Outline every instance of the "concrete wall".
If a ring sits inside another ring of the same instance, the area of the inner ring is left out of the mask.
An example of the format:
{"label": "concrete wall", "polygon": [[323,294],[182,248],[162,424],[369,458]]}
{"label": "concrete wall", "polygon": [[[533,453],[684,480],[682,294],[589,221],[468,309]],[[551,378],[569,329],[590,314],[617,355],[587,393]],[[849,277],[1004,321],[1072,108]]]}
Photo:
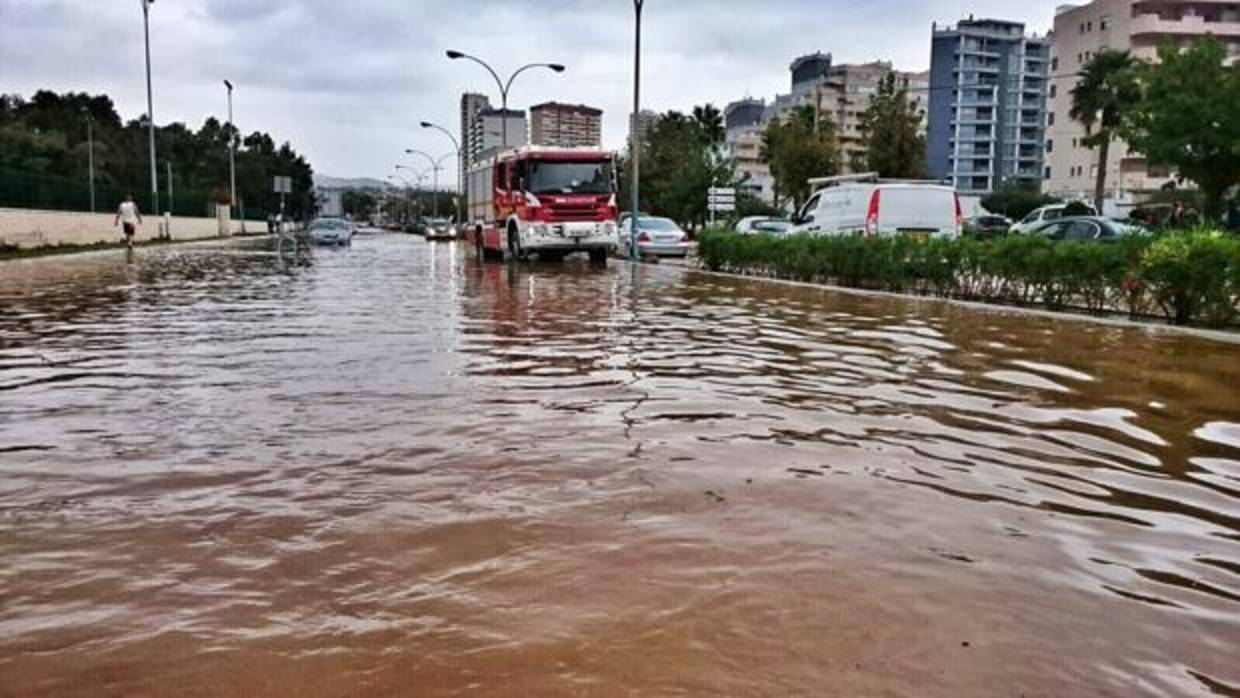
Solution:
{"label": "concrete wall", "polygon": [[[57,245],[89,245],[104,242],[122,242],[124,237],[119,227],[114,225],[115,213],[101,214],[0,208],[0,244],[15,245],[22,248],[34,248]],[[215,218],[171,217],[144,216],[144,224],[139,228],[134,240],[140,241],[158,238],[167,230],[173,240],[191,240],[218,237],[223,233],[240,232],[241,223],[231,221],[227,207],[221,207],[219,216]],[[266,223],[250,221],[246,227],[252,232],[266,230]]]}

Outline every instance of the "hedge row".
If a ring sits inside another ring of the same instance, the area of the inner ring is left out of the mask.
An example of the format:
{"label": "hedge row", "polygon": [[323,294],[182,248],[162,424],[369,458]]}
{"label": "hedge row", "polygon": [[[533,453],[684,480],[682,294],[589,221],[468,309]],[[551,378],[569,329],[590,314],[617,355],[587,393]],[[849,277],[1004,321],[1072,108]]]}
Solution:
{"label": "hedge row", "polygon": [[853,287],[994,302],[1041,306],[1049,309],[1080,308],[1096,313],[1124,312],[1134,317],[1161,316],[1176,324],[1231,325],[1237,318],[1237,306],[1240,301],[1240,240],[1223,233],[1206,230],[1179,231],[1153,236],[1129,236],[1112,243],[1054,241],[1038,236],[1009,236],[991,240],[967,238],[918,240],[906,237],[740,235],[729,231],[712,230],[700,235],[698,252],[707,269]]}

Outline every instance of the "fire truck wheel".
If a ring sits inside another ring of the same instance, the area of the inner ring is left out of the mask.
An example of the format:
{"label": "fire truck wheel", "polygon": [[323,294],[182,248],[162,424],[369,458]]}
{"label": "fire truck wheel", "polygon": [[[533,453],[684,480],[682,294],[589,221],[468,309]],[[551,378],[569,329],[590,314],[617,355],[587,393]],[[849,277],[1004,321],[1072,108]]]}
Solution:
{"label": "fire truck wheel", "polygon": [[511,261],[523,261],[525,256],[521,248],[518,232],[515,227],[511,227],[508,232],[508,248]]}
{"label": "fire truck wheel", "polygon": [[605,249],[594,249],[589,251],[590,262],[595,265],[606,265],[608,257],[608,251]]}

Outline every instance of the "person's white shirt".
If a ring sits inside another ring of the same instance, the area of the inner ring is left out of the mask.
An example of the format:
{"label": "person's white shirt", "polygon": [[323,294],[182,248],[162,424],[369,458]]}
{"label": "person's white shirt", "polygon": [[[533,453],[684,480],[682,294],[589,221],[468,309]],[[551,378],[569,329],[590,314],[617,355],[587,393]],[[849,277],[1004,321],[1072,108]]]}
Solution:
{"label": "person's white shirt", "polygon": [[130,201],[126,201],[121,203],[118,209],[118,215],[122,223],[127,224],[137,224],[139,220],[136,203]]}

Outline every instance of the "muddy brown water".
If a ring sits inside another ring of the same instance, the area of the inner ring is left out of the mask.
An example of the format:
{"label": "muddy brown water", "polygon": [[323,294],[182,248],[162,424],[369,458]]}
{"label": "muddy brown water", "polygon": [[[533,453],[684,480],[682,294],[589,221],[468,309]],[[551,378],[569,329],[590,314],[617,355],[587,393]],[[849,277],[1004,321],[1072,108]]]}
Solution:
{"label": "muddy brown water", "polygon": [[1240,346],[1203,337],[719,277],[663,266],[481,267],[454,245],[378,236],[291,266],[251,243],[115,252],[0,264],[0,696],[1240,696]]}

